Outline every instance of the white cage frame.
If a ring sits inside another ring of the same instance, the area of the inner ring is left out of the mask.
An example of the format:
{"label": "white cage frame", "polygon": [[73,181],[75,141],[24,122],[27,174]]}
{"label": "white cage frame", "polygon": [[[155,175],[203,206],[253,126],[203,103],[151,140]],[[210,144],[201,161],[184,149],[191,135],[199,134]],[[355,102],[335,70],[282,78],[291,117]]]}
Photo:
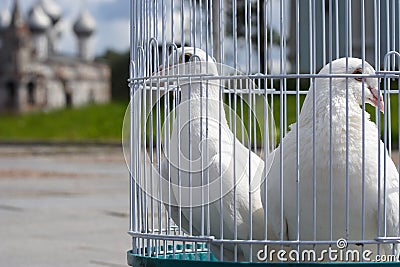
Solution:
{"label": "white cage frame", "polygon": [[[229,88],[223,91],[228,96],[227,105],[233,107],[239,101],[233,96],[242,96],[251,107],[256,104],[256,95],[263,95],[267,104],[274,110],[274,103],[279,103],[279,118],[274,117],[279,130],[279,144],[284,139],[288,126],[288,97],[295,97],[294,115],[297,121],[301,107],[301,96],[306,94],[308,87],[302,84],[321,78],[338,78],[331,74],[325,76],[317,74],[321,67],[339,57],[359,57],[364,61],[369,61],[377,72],[370,76],[381,80],[381,89],[386,105],[383,117],[377,116],[378,131],[390,154],[396,152],[400,143],[400,136],[392,136],[392,129],[396,124],[395,107],[391,107],[391,98],[400,98],[398,87],[400,79],[398,65],[400,58],[399,50],[400,46],[400,1],[330,0],[287,1],[283,0],[244,0],[243,4],[237,0],[182,0],[178,1],[160,0],[130,0],[131,17],[130,26],[131,45],[130,77],[129,81],[131,99],[129,122],[130,137],[128,142],[130,177],[130,226],[129,233],[132,237],[132,253],[142,257],[206,260],[210,260],[214,257],[208,248],[213,245],[221,246],[221,255],[216,256],[223,259],[223,246],[232,243],[236,250],[234,260],[238,261],[237,246],[244,243],[251,249],[253,245],[261,244],[298,246],[323,244],[336,245],[337,240],[274,240],[268,239],[266,229],[264,237],[255,237],[251,240],[226,239],[207,235],[207,219],[203,217],[205,230],[201,235],[187,235],[168,214],[168,208],[151,197],[151,193],[162,194],[154,185],[148,194],[146,180],[152,173],[152,168],[159,171],[164,151],[161,142],[163,132],[160,120],[165,116],[162,109],[169,105],[176,106],[179,101],[174,94],[173,100],[156,98],[166,89],[159,85],[163,78],[180,79],[176,76],[170,75],[154,78],[154,73],[158,71],[158,65],[166,68],[168,52],[183,44],[203,49],[218,62],[240,70],[242,74],[219,76],[218,81],[235,81],[250,80],[258,85],[259,89],[236,91]],[[247,147],[251,151],[267,154],[263,145],[267,143],[268,136],[257,145],[257,134],[256,123],[250,124]],[[400,241],[400,237],[379,236],[377,228],[377,237],[372,240],[345,240],[350,244],[371,244],[396,243]],[[239,117],[250,121],[257,118],[251,114],[246,116],[242,101],[240,110],[235,112]],[[149,130],[143,122],[150,119],[145,116],[154,116],[155,126]],[[154,109],[146,114],[146,105],[154,105]],[[397,124],[399,124],[400,105],[397,109]],[[339,77],[354,78],[351,74],[344,74]],[[268,131],[269,126],[266,122],[262,131]],[[150,80],[154,85],[143,87]],[[318,161],[314,152],[313,165]],[[257,261],[250,256],[247,261]],[[150,166],[146,155],[146,150],[150,159]],[[400,153],[396,161],[400,162]]]}

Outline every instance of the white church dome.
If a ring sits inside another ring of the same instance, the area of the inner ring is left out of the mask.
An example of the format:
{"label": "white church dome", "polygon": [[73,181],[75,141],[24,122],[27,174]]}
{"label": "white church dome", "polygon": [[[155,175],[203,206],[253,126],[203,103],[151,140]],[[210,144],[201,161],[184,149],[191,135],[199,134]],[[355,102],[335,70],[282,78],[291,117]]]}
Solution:
{"label": "white church dome", "polygon": [[74,32],[79,36],[90,36],[96,29],[96,23],[94,19],[87,10],[83,10],[78,17],[73,27]]}
{"label": "white church dome", "polygon": [[44,11],[50,18],[51,19],[53,24],[56,24],[60,19],[62,14],[62,10],[60,6],[55,2],[52,0],[40,0],[40,4]]}
{"label": "white church dome", "polygon": [[51,21],[49,17],[44,11],[40,5],[34,5],[29,13],[28,21],[29,25],[29,26],[32,31],[43,32],[47,30],[51,24]]}
{"label": "white church dome", "polygon": [[9,26],[11,18],[11,16],[8,10],[6,9],[5,9],[0,12],[0,30],[3,29],[7,28]]}

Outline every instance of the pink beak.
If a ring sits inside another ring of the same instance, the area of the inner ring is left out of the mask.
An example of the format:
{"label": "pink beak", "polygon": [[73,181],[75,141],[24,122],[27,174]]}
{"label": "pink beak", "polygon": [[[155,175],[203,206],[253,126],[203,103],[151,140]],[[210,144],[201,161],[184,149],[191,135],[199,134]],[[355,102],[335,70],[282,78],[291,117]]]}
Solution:
{"label": "pink beak", "polygon": [[159,65],[158,70],[158,71],[153,72],[151,76],[157,76],[161,75],[163,70],[163,66],[161,65]]}
{"label": "pink beak", "polygon": [[[164,69],[162,65],[161,64],[158,68],[158,71],[153,72],[151,75],[151,77],[155,77],[163,75],[165,75],[168,73],[164,72],[163,74],[163,71]],[[162,88],[165,84],[164,81],[160,81],[159,84]],[[155,81],[157,80],[155,79],[154,79]]]}
{"label": "pink beak", "polygon": [[372,102],[375,107],[379,108],[379,109],[383,114],[384,110],[384,103],[382,95],[380,95],[378,90],[377,90],[373,88],[369,87],[368,88],[373,96],[373,99],[371,99]]}

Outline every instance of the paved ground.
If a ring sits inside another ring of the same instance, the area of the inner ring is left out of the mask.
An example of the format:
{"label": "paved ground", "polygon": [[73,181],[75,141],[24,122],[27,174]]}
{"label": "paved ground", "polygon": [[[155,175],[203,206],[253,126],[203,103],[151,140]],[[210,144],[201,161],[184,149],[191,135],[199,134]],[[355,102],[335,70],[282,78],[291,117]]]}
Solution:
{"label": "paved ground", "polygon": [[[0,147],[0,267],[11,267],[28,266],[32,267],[65,266],[83,267],[108,266],[126,266],[126,252],[130,247],[130,238],[127,233],[129,226],[129,178],[121,148],[117,147],[71,146],[5,146],[3,143]],[[398,155],[396,151],[392,156],[397,161]]]}
{"label": "paved ground", "polygon": [[127,233],[129,226],[129,183],[128,172],[124,162],[121,148],[104,146],[100,148],[80,146],[73,147],[35,146],[2,146],[0,148],[0,266],[38,266],[42,267],[53,266],[126,266],[126,252],[130,247],[130,238]]}

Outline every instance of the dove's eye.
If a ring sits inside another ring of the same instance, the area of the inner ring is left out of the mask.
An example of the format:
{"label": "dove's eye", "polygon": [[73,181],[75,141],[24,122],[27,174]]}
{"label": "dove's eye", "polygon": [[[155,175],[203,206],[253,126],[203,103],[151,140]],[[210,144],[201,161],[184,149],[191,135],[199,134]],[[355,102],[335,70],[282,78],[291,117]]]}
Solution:
{"label": "dove's eye", "polygon": [[[359,68],[357,69],[352,73],[355,74],[362,74],[362,70],[363,69]],[[361,77],[355,77],[354,79],[360,82],[364,79]]]}
{"label": "dove's eye", "polygon": [[190,54],[185,54],[184,57],[184,62],[186,63],[190,62],[191,56]]}

